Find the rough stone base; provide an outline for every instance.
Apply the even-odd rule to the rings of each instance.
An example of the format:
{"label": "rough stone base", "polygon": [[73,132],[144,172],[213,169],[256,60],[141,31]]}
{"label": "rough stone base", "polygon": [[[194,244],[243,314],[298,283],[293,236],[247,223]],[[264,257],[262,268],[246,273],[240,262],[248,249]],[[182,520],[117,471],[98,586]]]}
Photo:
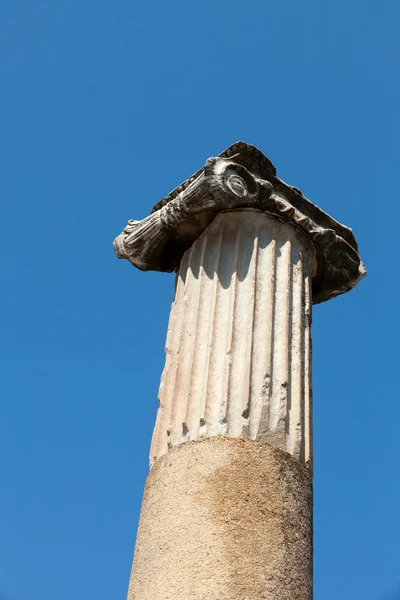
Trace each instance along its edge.
{"label": "rough stone base", "polygon": [[309,472],[287,453],[261,442],[221,437],[201,439],[174,447],[167,455],[158,460],[150,472],[145,489],[129,591],[127,600],[312,600],[312,484]]}

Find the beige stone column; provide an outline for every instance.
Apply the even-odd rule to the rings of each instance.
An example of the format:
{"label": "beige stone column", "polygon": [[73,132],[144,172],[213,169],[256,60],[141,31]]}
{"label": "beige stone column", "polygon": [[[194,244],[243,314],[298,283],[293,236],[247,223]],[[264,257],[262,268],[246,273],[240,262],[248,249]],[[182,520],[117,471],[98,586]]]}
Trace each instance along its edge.
{"label": "beige stone column", "polygon": [[129,591],[127,600],[312,600],[312,491],[311,476],[301,464],[286,453],[263,442],[223,437],[204,437],[173,448],[154,464],[146,484]]}
{"label": "beige stone column", "polygon": [[127,259],[140,270],[177,271],[175,297],[172,307],[166,343],[166,360],[159,391],[159,408],[151,446],[151,470],[146,484],[127,600],[312,600],[312,501],[311,306],[353,289],[365,274],[353,233],[309,201],[298,189],[281,182],[268,158],[254,147],[239,141],[216,158],[207,159],[205,166],[155,206],[150,215],[141,221],[131,220],[113,244],[118,257]]}

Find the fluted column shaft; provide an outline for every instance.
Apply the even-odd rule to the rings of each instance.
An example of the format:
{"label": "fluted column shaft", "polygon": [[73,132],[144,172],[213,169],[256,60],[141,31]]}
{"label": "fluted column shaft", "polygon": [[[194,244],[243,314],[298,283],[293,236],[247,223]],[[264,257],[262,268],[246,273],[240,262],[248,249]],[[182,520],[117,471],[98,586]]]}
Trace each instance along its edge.
{"label": "fluted column shaft", "polygon": [[160,404],[151,447],[151,462],[168,452],[172,446],[204,436],[224,435],[266,442],[289,453],[309,468],[312,460],[311,419],[311,279],[316,266],[314,250],[308,238],[291,224],[253,209],[238,209],[228,212],[221,212],[183,257],[177,277],[176,291],[169,323],[166,347],[166,361],[160,387],[159,400]]}

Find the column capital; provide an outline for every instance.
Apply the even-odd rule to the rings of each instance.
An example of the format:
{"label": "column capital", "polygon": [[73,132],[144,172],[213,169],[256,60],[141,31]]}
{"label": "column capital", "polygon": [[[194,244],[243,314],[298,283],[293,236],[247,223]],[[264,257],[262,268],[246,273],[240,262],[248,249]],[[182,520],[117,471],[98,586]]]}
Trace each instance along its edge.
{"label": "column capital", "polygon": [[242,207],[255,208],[291,224],[308,236],[316,251],[317,267],[312,283],[312,300],[314,304],[322,302],[353,289],[367,272],[358,254],[358,246],[351,229],[339,223],[305,197],[300,190],[287,184],[277,177],[275,168],[269,159],[257,148],[242,141],[232,145],[217,157],[209,158],[203,167],[154,206],[150,215],[141,221],[130,220],[124,231],[114,240],[114,248],[118,258],[126,258],[139,269],[171,272],[178,269],[184,253],[205,230],[217,214],[222,211]]}

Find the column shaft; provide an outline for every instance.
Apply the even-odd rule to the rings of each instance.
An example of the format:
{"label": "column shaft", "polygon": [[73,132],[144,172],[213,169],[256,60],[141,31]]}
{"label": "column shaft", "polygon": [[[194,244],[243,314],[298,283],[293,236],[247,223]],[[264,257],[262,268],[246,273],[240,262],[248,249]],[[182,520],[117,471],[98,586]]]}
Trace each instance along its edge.
{"label": "column shaft", "polygon": [[228,438],[205,438],[176,447],[154,464],[146,484],[129,591],[127,600],[312,600],[312,492],[311,475],[299,462],[286,453],[261,442]]}
{"label": "column shaft", "polygon": [[151,462],[163,455],[173,446],[203,436],[225,435],[263,441],[287,451],[307,466],[311,461],[311,405],[310,362],[311,278],[315,265],[314,250],[309,240],[292,225],[253,209],[238,209],[219,214],[183,257],[177,277],[176,293],[171,312],[166,345],[166,362],[160,386],[158,415],[151,448]]}

